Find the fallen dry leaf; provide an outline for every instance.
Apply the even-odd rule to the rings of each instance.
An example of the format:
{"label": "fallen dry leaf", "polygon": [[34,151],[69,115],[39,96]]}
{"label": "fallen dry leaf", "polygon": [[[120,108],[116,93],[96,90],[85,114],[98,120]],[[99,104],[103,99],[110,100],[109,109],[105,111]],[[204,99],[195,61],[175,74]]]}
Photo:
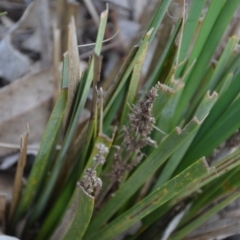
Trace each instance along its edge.
{"label": "fallen dry leaf", "polygon": [[[51,70],[44,70],[34,74],[28,75],[1,89],[0,90],[0,142],[15,144],[19,144],[19,137],[26,128],[26,123],[29,123],[30,129],[30,136],[29,143],[36,143],[40,142],[43,133],[51,111],[51,102],[53,91]],[[3,156],[14,151],[14,149],[0,148],[0,156]]]}
{"label": "fallen dry leaf", "polygon": [[0,43],[0,50],[1,54],[0,63],[0,77],[10,82],[11,82],[27,73],[30,69],[31,62],[30,59],[15,49],[12,45],[10,41],[11,37],[8,34]]}
{"label": "fallen dry leaf", "polygon": [[51,47],[52,49],[51,36],[51,25],[48,23],[50,22],[48,2],[47,0],[40,0],[31,2],[27,8],[19,21],[14,25],[10,31],[10,34],[14,37],[12,38],[17,38],[18,34],[22,34],[24,31],[28,33],[30,29],[33,33],[21,43],[21,47],[31,50],[39,52],[41,55],[41,67],[47,67],[51,64],[52,54]]}
{"label": "fallen dry leaf", "polygon": [[[33,70],[37,70],[48,67],[51,65],[52,54],[51,50],[52,46],[50,35],[51,35],[51,25],[49,25],[50,19],[49,21],[48,4],[47,0],[40,0],[38,1],[34,1],[29,5],[20,19],[20,20],[11,26],[3,38],[0,42],[0,50],[1,54],[0,63],[0,77],[8,82],[12,82],[17,79],[29,73]],[[38,61],[40,55],[40,64],[35,64],[34,62]],[[29,51],[30,55],[22,54]],[[30,58],[31,55],[32,61]]]}

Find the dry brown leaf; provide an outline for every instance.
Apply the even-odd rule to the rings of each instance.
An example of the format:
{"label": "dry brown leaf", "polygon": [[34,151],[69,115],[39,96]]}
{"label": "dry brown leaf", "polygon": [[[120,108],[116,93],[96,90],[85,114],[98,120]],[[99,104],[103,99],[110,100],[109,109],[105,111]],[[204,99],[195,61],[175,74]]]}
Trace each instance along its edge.
{"label": "dry brown leaf", "polygon": [[[17,144],[19,137],[22,133],[25,128],[27,121],[31,128],[31,135],[29,140],[30,144],[39,142],[43,133],[49,117],[51,110],[51,102],[53,90],[52,83],[52,79],[51,70],[44,70],[34,74],[26,76],[16,81],[0,90],[0,142],[6,143]],[[0,157],[15,150],[9,149],[0,148]]]}
{"label": "dry brown leaf", "polygon": [[53,84],[54,88],[54,103],[56,102],[59,92],[60,94],[61,78],[59,70],[59,65],[61,61],[61,53],[60,55],[61,47],[61,34],[60,29],[56,29],[56,23],[53,28],[53,72],[54,80]]}
{"label": "dry brown leaf", "polygon": [[34,1],[28,6],[20,20],[16,23],[10,31],[10,34],[15,38],[20,31],[32,29],[34,33],[30,38],[24,41],[22,46],[30,50],[39,51],[41,54],[41,63],[42,67],[48,67],[51,62],[52,55],[51,50],[51,29],[49,13],[48,6],[48,0],[37,0],[39,1]]}
{"label": "dry brown leaf", "polygon": [[71,17],[71,20],[69,25],[68,42],[68,56],[69,60],[68,77],[68,99],[66,113],[66,122],[70,113],[74,98],[76,94],[77,88],[80,78],[80,77],[79,56],[77,39],[75,22],[73,17]]}

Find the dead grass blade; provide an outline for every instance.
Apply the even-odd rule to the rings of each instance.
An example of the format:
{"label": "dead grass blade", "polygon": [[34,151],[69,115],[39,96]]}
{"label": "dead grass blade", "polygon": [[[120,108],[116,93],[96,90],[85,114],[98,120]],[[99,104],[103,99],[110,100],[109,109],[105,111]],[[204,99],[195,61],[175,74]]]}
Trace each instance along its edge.
{"label": "dead grass blade", "polygon": [[79,84],[80,78],[79,57],[77,40],[76,29],[75,21],[73,17],[71,17],[70,24],[69,23],[68,42],[68,56],[69,60],[68,77],[68,99],[66,111],[66,117],[65,121],[66,125],[70,117],[72,108],[76,93],[78,84]]}
{"label": "dead grass blade", "polygon": [[29,126],[27,123],[27,126],[28,130],[21,136],[20,151],[18,162],[17,164],[17,168],[14,181],[13,192],[12,200],[9,215],[9,222],[12,218],[12,217],[20,198],[22,187],[22,180],[24,168],[26,164],[27,152],[28,141],[29,133]]}

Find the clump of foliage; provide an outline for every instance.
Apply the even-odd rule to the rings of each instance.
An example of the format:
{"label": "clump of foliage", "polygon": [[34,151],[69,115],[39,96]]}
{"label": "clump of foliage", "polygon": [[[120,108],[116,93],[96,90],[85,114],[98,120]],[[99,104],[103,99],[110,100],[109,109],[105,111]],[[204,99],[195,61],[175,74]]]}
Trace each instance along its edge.
{"label": "clump of foliage", "polygon": [[[21,220],[26,219],[21,235],[21,239],[27,239],[30,233],[33,239],[39,240],[54,239],[86,239],[110,240],[127,230],[141,220],[141,226],[130,239],[181,239],[240,196],[239,188],[240,152],[238,148],[233,152],[222,155],[210,166],[204,157],[209,158],[214,150],[231,137],[240,126],[239,68],[240,56],[236,48],[238,41],[235,36],[231,36],[215,67],[210,64],[217,47],[236,10],[240,4],[240,0],[212,0],[204,18],[200,23],[199,19],[206,0],[192,1],[188,15],[177,23],[159,60],[154,63],[154,70],[144,84],[140,83],[141,71],[148,47],[151,43],[159,27],[171,1],[162,0],[146,32],[138,46],[134,47],[113,81],[112,86],[103,98],[102,89],[95,91],[99,77],[100,55],[108,13],[108,9],[102,13],[93,57],[89,60],[89,65],[80,77],[73,77],[79,60],[76,56],[77,46],[73,20],[70,27],[68,54],[64,55],[64,62],[62,78],[62,87],[41,142],[40,148],[30,175],[17,204],[9,220],[8,233],[14,234]],[[79,118],[85,105],[91,84],[94,90],[92,104],[91,117],[79,134],[77,130]],[[177,214],[182,214],[170,232],[168,227]],[[176,37],[180,38],[180,45],[176,47]],[[62,149],[55,150],[60,140]]]}

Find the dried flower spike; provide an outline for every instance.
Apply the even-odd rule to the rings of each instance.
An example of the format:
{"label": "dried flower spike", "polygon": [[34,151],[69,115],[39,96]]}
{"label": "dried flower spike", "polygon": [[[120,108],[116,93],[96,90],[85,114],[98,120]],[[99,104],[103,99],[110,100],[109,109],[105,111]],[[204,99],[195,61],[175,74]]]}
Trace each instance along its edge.
{"label": "dried flower spike", "polygon": [[101,179],[96,176],[96,171],[90,168],[88,168],[85,170],[85,174],[83,178],[80,182],[77,183],[77,185],[83,187],[85,191],[86,191],[90,194],[92,193],[95,187],[100,187],[102,186],[102,182]]}
{"label": "dried flower spike", "polygon": [[129,126],[131,130],[136,131],[136,133],[141,135],[143,136],[147,136],[151,133],[153,129],[153,125],[155,125],[155,119],[152,115],[152,112],[153,104],[157,96],[157,87],[153,87],[153,88],[149,90],[149,91],[144,98],[139,101],[139,106],[133,106],[131,115],[129,113],[130,126]]}
{"label": "dried flower spike", "polygon": [[158,87],[156,86],[152,88],[151,88],[144,98],[139,101],[139,105],[137,106],[134,105],[129,116],[129,126],[124,126],[122,130],[124,131],[124,137],[123,142],[127,148],[128,150],[137,152],[145,146],[148,145],[156,146],[156,143],[149,136],[151,133],[154,127],[155,123],[155,119],[152,115],[153,104],[157,96],[157,91]]}
{"label": "dried flower spike", "polygon": [[111,172],[111,176],[112,178],[118,180],[116,181],[121,182],[122,178],[122,175],[123,177],[125,171],[126,171],[124,164],[122,160],[122,154],[121,149],[118,145],[116,148],[117,148],[114,154],[114,159],[112,168]]}
{"label": "dried flower spike", "polygon": [[108,149],[104,144],[100,143],[98,144],[96,144],[96,149],[97,147],[98,152],[93,158],[94,163],[92,168],[89,168],[85,169],[85,174],[80,182],[77,182],[77,186],[79,186],[83,187],[84,190],[90,194],[93,193],[95,187],[102,187],[102,183],[101,179],[97,177],[96,167],[100,164],[104,164],[105,160],[105,154],[108,153]]}
{"label": "dried flower spike", "polygon": [[143,157],[143,153],[141,151],[142,148],[148,145],[152,146],[157,147],[156,142],[149,137],[149,136],[155,127],[155,119],[152,114],[153,104],[157,96],[158,84],[150,89],[147,93],[144,98],[140,100],[138,105],[134,105],[131,109],[131,113],[129,115],[129,126],[123,126],[122,130],[124,134],[123,141],[123,146],[129,156],[133,153],[135,157],[129,162],[128,161],[124,162],[121,160],[123,159],[121,155],[123,151],[120,150],[120,148],[115,151],[114,157],[114,161],[112,169],[112,176],[120,182],[123,176],[126,171],[130,171],[139,164]]}
{"label": "dried flower spike", "polygon": [[94,163],[94,168],[96,168],[96,166],[100,164],[104,164],[105,162],[105,154],[108,153],[108,149],[104,144],[100,143],[98,144],[96,144],[96,148],[98,149],[98,153],[93,157]]}

